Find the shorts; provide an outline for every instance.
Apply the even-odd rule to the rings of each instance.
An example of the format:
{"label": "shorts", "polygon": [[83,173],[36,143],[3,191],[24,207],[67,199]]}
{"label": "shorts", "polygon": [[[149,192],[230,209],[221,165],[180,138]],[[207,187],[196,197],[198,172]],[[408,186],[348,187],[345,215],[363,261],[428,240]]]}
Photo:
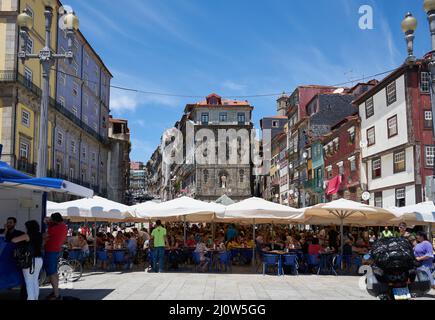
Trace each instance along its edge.
{"label": "shorts", "polygon": [[61,255],[61,252],[46,252],[44,256],[44,268],[46,272],[47,276],[51,276],[57,274],[58,270],[58,265],[59,259]]}

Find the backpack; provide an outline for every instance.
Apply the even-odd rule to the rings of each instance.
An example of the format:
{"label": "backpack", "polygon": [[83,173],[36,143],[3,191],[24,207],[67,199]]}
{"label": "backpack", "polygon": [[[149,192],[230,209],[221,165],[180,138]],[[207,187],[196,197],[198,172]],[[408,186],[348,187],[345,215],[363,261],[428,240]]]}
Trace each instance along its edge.
{"label": "backpack", "polygon": [[19,245],[15,248],[14,253],[14,258],[16,262],[18,268],[23,269],[30,269],[30,274],[34,274],[34,263],[35,265],[33,251],[30,242],[26,242],[25,244]]}
{"label": "backpack", "polygon": [[399,269],[403,269],[410,270],[415,268],[415,264],[416,260],[414,253],[413,247],[407,239],[403,238],[382,238],[375,242],[373,246],[371,251],[371,255],[374,261],[375,266],[383,270]]}

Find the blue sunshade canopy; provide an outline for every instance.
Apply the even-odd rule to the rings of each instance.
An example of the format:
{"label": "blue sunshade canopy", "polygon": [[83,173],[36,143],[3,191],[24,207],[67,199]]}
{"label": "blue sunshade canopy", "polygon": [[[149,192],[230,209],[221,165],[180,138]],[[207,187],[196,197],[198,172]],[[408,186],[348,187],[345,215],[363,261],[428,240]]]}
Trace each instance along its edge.
{"label": "blue sunshade canopy", "polygon": [[45,178],[34,178],[23,173],[11,167],[6,163],[0,161],[0,187],[6,187],[24,189],[28,189],[37,191],[66,193],[81,197],[89,198],[93,196],[93,190],[81,186],[61,179]]}

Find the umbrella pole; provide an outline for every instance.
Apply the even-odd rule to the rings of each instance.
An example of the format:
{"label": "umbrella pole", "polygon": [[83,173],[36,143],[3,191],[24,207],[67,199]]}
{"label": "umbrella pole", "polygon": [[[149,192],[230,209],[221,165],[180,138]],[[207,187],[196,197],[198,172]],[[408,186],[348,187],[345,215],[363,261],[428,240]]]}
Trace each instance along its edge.
{"label": "umbrella pole", "polygon": [[256,251],[255,253],[256,247],[256,241],[255,226],[256,228],[255,222],[255,218],[253,221],[253,251],[252,264],[254,269],[255,269],[256,263]]}
{"label": "umbrella pole", "polygon": [[215,242],[215,224],[213,220],[212,225],[212,239],[214,245]]}
{"label": "umbrella pole", "polygon": [[186,247],[187,241],[187,231],[186,220],[186,216],[183,217],[184,221],[183,225],[184,227],[184,247]]}
{"label": "umbrella pole", "polygon": [[341,219],[340,228],[340,234],[341,250],[341,255],[343,255],[344,239],[344,229],[343,231],[344,227],[344,223],[343,219]]}
{"label": "umbrella pole", "polygon": [[97,249],[96,237],[97,231],[97,224],[96,226],[97,222],[95,218],[94,233],[94,268],[96,267],[96,263]]}

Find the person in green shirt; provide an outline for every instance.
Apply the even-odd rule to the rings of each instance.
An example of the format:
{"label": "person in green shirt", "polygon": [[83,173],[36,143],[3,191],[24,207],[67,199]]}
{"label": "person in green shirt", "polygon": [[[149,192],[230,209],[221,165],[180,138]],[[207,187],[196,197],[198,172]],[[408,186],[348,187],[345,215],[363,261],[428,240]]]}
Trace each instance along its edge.
{"label": "person in green shirt", "polygon": [[384,230],[381,233],[381,237],[384,238],[390,238],[394,237],[394,235],[392,231],[391,230],[390,231],[388,226],[385,226]]}
{"label": "person in green shirt", "polygon": [[[153,270],[156,272],[163,272],[164,268],[164,264],[165,248],[168,244],[167,237],[167,233],[166,229],[162,225],[161,220],[158,220],[154,229],[151,234],[151,238],[154,244],[153,255]],[[158,268],[157,266],[158,263]]]}

